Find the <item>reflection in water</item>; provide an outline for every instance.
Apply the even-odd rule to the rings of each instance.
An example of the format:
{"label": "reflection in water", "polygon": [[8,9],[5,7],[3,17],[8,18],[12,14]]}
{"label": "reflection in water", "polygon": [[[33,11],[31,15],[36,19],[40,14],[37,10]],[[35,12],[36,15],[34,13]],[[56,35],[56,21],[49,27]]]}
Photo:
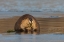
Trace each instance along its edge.
{"label": "reflection in water", "polygon": [[9,35],[3,34],[5,35],[1,34],[0,35],[0,42],[64,42],[64,35],[60,35],[48,34],[42,34],[38,35],[30,34],[26,34],[18,35],[16,34],[12,35],[14,34]]}
{"label": "reflection in water", "polygon": [[16,32],[16,34],[40,34],[40,32],[35,31],[31,32],[29,31],[27,32]]}

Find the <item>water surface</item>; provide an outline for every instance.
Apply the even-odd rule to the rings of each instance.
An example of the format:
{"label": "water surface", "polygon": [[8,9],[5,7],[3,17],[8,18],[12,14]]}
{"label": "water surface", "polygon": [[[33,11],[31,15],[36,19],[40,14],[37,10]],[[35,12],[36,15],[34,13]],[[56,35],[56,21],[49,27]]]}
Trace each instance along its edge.
{"label": "water surface", "polygon": [[[39,34],[39,35],[36,35],[36,34],[24,34],[23,32],[22,34],[15,34],[15,33],[2,33],[2,34],[0,34],[0,42],[64,42],[64,34],[58,34],[56,33],[55,35],[53,32],[52,34]],[[50,14],[52,14],[54,16],[53,14],[60,14],[60,15],[57,16],[64,16],[64,15],[61,14],[64,14],[64,13],[51,13],[49,14],[49,13],[46,13],[47,12],[43,13],[43,12],[0,12],[0,18],[9,18],[9,17],[13,17],[13,16],[22,16],[22,15],[27,13],[27,14],[30,14],[37,17],[48,17],[51,16]],[[5,22],[3,22],[1,21],[2,22],[1,25],[2,25],[2,27],[5,27],[8,28],[8,26],[10,26],[10,24],[8,23],[9,25],[5,26],[7,23],[8,20],[7,19],[6,24],[5,24]],[[47,29],[48,27],[44,29],[45,32],[47,32]],[[41,22],[44,23],[48,21],[45,21],[45,22]],[[5,25],[2,25],[2,24],[5,24]],[[46,14],[48,14],[47,16]],[[55,15],[56,17],[57,15]],[[11,27],[13,27],[12,25]],[[51,28],[50,26],[49,28]],[[43,30],[43,29],[40,29]],[[46,24],[48,24],[46,23]],[[42,24],[41,24],[43,26]],[[45,14],[45,15],[44,14]],[[12,23],[11,24],[12,24]],[[49,23],[50,24],[50,23]],[[9,27],[10,28],[10,27]],[[55,30],[55,29],[54,29]],[[62,30],[63,30],[63,29]]]}
{"label": "water surface", "polygon": [[64,42],[64,34],[41,34],[37,35],[33,34],[24,34],[18,35],[20,34],[7,33],[2,33],[4,34],[0,34],[0,42]]}
{"label": "water surface", "polygon": [[35,17],[37,17],[48,18],[52,16],[53,17],[64,17],[64,13],[62,12],[0,12],[0,19],[3,18],[8,18],[16,16],[21,16],[25,14],[30,14],[34,16]]}

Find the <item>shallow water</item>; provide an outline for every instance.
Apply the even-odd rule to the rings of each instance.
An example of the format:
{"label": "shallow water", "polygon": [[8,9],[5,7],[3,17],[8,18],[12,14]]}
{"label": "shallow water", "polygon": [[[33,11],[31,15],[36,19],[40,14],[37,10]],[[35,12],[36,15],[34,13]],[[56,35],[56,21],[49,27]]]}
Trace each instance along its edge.
{"label": "shallow water", "polygon": [[41,34],[37,35],[33,34],[20,34],[22,35],[11,33],[2,33],[4,34],[0,34],[0,42],[64,42],[64,34]]}
{"label": "shallow water", "polygon": [[[64,42],[64,34],[57,34],[58,32],[56,34],[52,33],[54,34],[38,34],[38,35],[34,33],[35,34],[23,34],[25,33],[20,34],[10,33],[4,33],[0,34],[0,42]],[[7,18],[15,16],[20,16],[26,13],[30,14],[34,16],[41,17],[45,17],[50,16],[52,15],[44,15],[42,14],[47,14],[47,13],[39,12],[41,13],[37,12],[0,12],[0,18]],[[64,14],[64,13],[50,13],[51,14]],[[36,14],[37,14],[37,15],[36,16]],[[8,27],[7,26],[7,28],[8,28]],[[49,14],[49,13],[48,13],[48,14]]]}

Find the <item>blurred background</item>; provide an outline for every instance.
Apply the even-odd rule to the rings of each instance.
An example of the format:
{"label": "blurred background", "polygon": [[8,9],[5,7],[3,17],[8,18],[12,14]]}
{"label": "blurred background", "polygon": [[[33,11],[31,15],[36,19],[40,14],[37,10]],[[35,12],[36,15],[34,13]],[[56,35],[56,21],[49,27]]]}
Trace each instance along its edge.
{"label": "blurred background", "polygon": [[[30,14],[37,17],[42,17],[49,18],[50,17],[55,18],[62,17],[62,15],[64,18],[64,15],[63,15],[64,13],[64,0],[0,0],[0,18],[5,18],[15,16],[20,16],[24,14]],[[58,15],[56,15],[57,13]],[[36,14],[37,14],[37,15],[36,16]],[[52,16],[52,14],[53,14],[53,15]],[[54,14],[55,14],[55,15],[54,16]],[[60,14],[61,15],[59,15],[59,14]]]}
{"label": "blurred background", "polygon": [[7,11],[11,12],[16,11],[14,12],[23,11],[21,12],[26,11],[35,11],[42,12],[40,11],[44,12],[42,11],[47,12],[51,12],[49,11],[54,12],[64,12],[64,0],[0,0],[0,11],[6,11],[7,13]]}

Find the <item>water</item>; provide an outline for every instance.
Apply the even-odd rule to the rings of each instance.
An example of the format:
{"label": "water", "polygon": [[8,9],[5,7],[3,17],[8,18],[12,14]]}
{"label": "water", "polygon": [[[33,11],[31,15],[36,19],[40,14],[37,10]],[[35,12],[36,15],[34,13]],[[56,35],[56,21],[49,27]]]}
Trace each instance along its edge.
{"label": "water", "polygon": [[53,11],[64,12],[64,0],[36,0],[38,1],[34,0],[0,0],[0,11],[47,11],[45,12]]}
{"label": "water", "polygon": [[[25,33],[20,34],[10,33],[4,33],[0,34],[0,42],[64,42],[64,34],[53,34],[55,33],[49,34],[38,34],[38,35],[34,33],[35,34],[23,34]],[[64,14],[64,13],[61,13],[57,12],[59,13],[55,13],[49,12],[51,13],[44,12],[46,13],[40,12],[0,12],[0,18],[7,18],[15,16],[20,16],[27,13],[28,14],[30,14],[37,17],[47,17],[52,16],[49,14],[53,14],[51,15],[56,14],[61,14],[57,16],[62,16],[60,15],[64,16],[62,14]],[[36,16],[36,14],[37,14],[37,15]],[[47,14],[49,15],[46,15]]]}
{"label": "water", "polygon": [[57,34],[59,35],[55,34],[41,34],[37,35],[33,34],[20,34],[22,35],[15,34],[9,33],[11,34],[5,33],[4,34],[0,34],[0,42],[64,42],[64,34]]}
{"label": "water", "polygon": [[[0,18],[8,18],[16,16],[21,16],[25,14],[30,14],[34,16],[35,17],[37,17],[48,18],[52,16],[55,17],[63,17],[64,15],[64,13],[62,12],[0,12]],[[57,14],[57,15],[56,16],[56,14]]]}

